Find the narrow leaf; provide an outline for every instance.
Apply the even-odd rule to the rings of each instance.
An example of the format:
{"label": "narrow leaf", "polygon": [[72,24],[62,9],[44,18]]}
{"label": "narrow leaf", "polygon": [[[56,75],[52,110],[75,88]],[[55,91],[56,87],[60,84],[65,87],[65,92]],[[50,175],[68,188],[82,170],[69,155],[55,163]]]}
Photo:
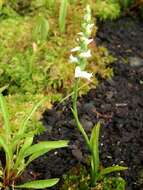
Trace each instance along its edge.
{"label": "narrow leaf", "polygon": [[66,19],[68,4],[68,0],[61,0],[61,3],[59,15],[59,22],[60,32],[63,33],[65,32],[65,27]]}
{"label": "narrow leaf", "polygon": [[33,32],[34,36],[33,36],[35,41],[38,43],[39,41],[42,42],[43,42],[47,39],[49,31],[49,23],[47,19],[43,16],[38,16],[37,19],[37,24]]}
{"label": "narrow leaf", "polygon": [[10,160],[12,156],[12,153],[10,149],[10,146],[6,144],[6,139],[1,136],[0,137],[0,147],[2,147],[3,148],[6,155]]}
{"label": "narrow leaf", "polygon": [[37,152],[31,155],[25,165],[25,167],[29,165],[32,161],[39,157],[43,155],[49,151],[51,151],[47,149],[45,150],[37,151]]}
{"label": "narrow leaf", "polygon": [[19,135],[23,134],[26,128],[27,124],[29,120],[40,106],[42,105],[45,100],[47,100],[47,97],[44,97],[43,99],[36,104],[33,108],[29,114],[28,112],[28,114],[23,121],[20,127],[18,134]]}
{"label": "narrow leaf", "polygon": [[44,153],[46,149],[47,151],[47,152],[53,149],[65,147],[69,146],[68,145],[68,141],[62,140],[58,141],[46,141],[40,142],[37,144],[32,145],[30,148],[28,148],[25,154],[26,157],[32,155],[30,154],[35,154],[37,152],[44,151]]}
{"label": "narrow leaf", "polygon": [[55,184],[59,182],[59,179],[58,178],[54,178],[54,179],[43,180],[39,180],[28,182],[24,184],[15,186],[17,188],[27,188],[30,189],[28,188],[33,189],[42,189],[54,186]]}
{"label": "narrow leaf", "polygon": [[28,132],[30,133],[25,133],[20,135],[16,134],[14,136],[12,140],[11,144],[13,151],[14,151],[17,145],[18,143],[19,145],[19,141],[20,142],[25,138],[27,138],[34,135],[33,132]]}
{"label": "narrow leaf", "polygon": [[24,144],[22,146],[19,152],[18,153],[15,165],[15,169],[17,169],[19,165],[21,165],[22,164],[25,157],[25,152],[31,145],[33,141],[33,136],[31,136],[26,138],[25,139]]}
{"label": "narrow leaf", "polygon": [[114,172],[125,170],[129,169],[126,167],[115,165],[117,166],[114,166],[108,167],[102,170],[101,169],[100,176],[101,176]]}
{"label": "narrow leaf", "polygon": [[0,105],[2,113],[2,114],[4,121],[4,129],[6,133],[7,137],[10,136],[11,132],[9,121],[9,116],[6,105],[5,100],[2,94],[0,92]]}
{"label": "narrow leaf", "polygon": [[5,153],[6,159],[6,166],[8,172],[10,170],[12,157],[13,156],[12,153],[11,146],[6,144],[6,139],[0,136],[0,147],[2,147]]}
{"label": "narrow leaf", "polygon": [[99,167],[100,162],[99,159],[99,138],[100,128],[101,126],[99,122],[98,122],[93,129],[92,132],[90,140],[90,144],[92,156],[92,162],[91,164],[95,174],[97,174]]}

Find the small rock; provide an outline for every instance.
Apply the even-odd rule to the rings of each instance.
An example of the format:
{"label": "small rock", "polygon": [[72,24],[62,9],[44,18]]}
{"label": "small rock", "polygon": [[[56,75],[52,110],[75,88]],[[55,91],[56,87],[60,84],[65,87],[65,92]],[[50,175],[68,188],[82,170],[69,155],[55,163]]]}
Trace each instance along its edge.
{"label": "small rock", "polygon": [[82,161],[83,160],[83,156],[82,152],[78,149],[74,149],[72,150],[72,154],[78,161]]}
{"label": "small rock", "polygon": [[92,122],[87,120],[83,118],[81,119],[81,123],[86,131],[89,132],[90,132],[93,126],[93,123]]}
{"label": "small rock", "polygon": [[89,113],[91,109],[92,110],[94,107],[94,106],[93,102],[89,102],[91,103],[86,103],[84,104],[82,109],[84,113]]}
{"label": "small rock", "polygon": [[129,64],[133,67],[138,67],[143,66],[143,59],[139,57],[130,57],[129,60]]}

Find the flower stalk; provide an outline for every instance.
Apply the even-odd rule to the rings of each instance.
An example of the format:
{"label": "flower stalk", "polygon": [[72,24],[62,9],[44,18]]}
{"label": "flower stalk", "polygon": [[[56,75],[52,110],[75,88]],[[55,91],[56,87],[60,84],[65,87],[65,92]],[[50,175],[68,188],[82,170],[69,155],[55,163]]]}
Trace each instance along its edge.
{"label": "flower stalk", "polygon": [[75,47],[76,48],[71,49],[70,62],[75,64],[75,78],[73,90],[72,101],[73,103],[72,112],[76,121],[77,125],[77,126],[79,130],[83,136],[88,147],[90,150],[90,144],[89,139],[84,129],[81,124],[78,116],[77,103],[78,92],[79,86],[80,78],[83,78],[89,81],[91,80],[92,74],[93,73],[88,73],[88,72],[83,69],[85,69],[88,62],[88,60],[91,56],[91,52],[88,46],[93,40],[94,39],[90,39],[92,28],[94,25],[91,20],[91,12],[89,4],[88,6],[87,4],[86,11],[84,18],[83,17],[84,21],[82,25],[82,30],[79,34],[78,32],[79,37],[77,39],[78,43],[79,41],[79,46]]}
{"label": "flower stalk", "polygon": [[79,119],[77,105],[77,101],[79,86],[80,79],[83,78],[89,81],[90,82],[92,77],[92,73],[85,71],[86,65],[87,67],[88,60],[92,55],[88,45],[94,40],[90,38],[93,26],[94,26],[91,21],[91,12],[89,4],[88,6],[87,4],[86,11],[84,18],[84,21],[82,25],[82,32],[81,32],[77,34],[81,37],[78,38],[79,45],[71,50],[72,54],[70,56],[70,63],[74,63],[75,65],[75,78],[72,97],[72,107],[71,109],[76,122],[77,127],[82,135],[84,139],[90,153],[91,170],[90,177],[90,185],[91,187],[95,187],[97,183],[97,181],[101,180],[103,176],[112,172],[128,169],[126,167],[118,166],[113,166],[100,170],[99,148],[99,140],[100,128],[101,126],[99,121],[94,127],[93,127],[90,138],[89,138],[82,125]]}

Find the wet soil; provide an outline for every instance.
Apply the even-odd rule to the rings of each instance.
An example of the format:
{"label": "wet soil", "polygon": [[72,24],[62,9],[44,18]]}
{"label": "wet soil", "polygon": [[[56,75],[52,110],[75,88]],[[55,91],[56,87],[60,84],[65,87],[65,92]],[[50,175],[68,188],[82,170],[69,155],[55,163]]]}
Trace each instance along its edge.
{"label": "wet soil", "polygon": [[[113,65],[114,71],[114,77],[110,80],[104,81],[95,89],[91,89],[88,94],[78,99],[78,103],[79,117],[86,131],[90,134],[92,128],[99,119],[102,123],[102,126],[100,138],[100,153],[101,161],[104,166],[109,166],[113,164],[119,164],[124,166],[128,166],[128,170],[120,174],[126,179],[127,183],[126,190],[143,190],[143,86],[142,82],[143,78],[143,22],[142,22],[135,18],[128,17],[126,18],[122,18],[115,22],[98,23],[99,28],[96,40],[98,44],[106,46],[117,59],[116,63]],[[37,178],[41,178],[61,177],[64,173],[77,164],[85,164],[85,158],[88,153],[82,137],[76,128],[74,120],[70,109],[71,105],[70,99],[61,104],[55,104],[51,110],[47,110],[43,115],[43,122],[47,130],[45,133],[37,137],[36,141],[43,140],[53,140],[66,139],[70,140],[70,144],[69,148],[65,148],[53,151],[39,158],[30,165],[29,170],[30,171],[29,176],[34,178],[34,174]],[[55,186],[52,190],[58,190],[59,186]],[[134,63],[133,59],[138,60]],[[129,61],[129,65],[125,63]]]}

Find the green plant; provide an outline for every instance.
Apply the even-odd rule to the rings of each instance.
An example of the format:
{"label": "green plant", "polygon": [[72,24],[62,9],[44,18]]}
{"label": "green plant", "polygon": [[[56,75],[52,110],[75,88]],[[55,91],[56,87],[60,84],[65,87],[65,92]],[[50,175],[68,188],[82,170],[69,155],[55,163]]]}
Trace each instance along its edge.
{"label": "green plant", "polygon": [[65,31],[66,17],[67,15],[68,1],[69,0],[61,0],[61,2],[59,14],[59,24],[60,32],[62,33],[66,32]]}
{"label": "green plant", "polygon": [[[84,21],[82,25],[82,32],[79,33],[80,37],[78,38],[79,44],[80,45],[76,47],[71,50],[72,53],[70,57],[70,62],[75,63],[76,66],[75,71],[75,77],[73,99],[73,103],[72,112],[74,117],[76,121],[77,127],[81,133],[85,140],[87,146],[90,152],[91,168],[91,186],[95,186],[98,180],[101,180],[104,176],[104,175],[108,174],[112,172],[119,171],[127,169],[126,167],[118,166],[118,165],[105,168],[106,169],[100,169],[99,147],[99,139],[100,127],[100,123],[97,123],[94,127],[91,134],[91,137],[89,138],[82,125],[80,122],[78,115],[77,105],[78,89],[80,78],[82,78],[87,79],[90,83],[93,74],[88,72],[84,70],[87,64],[87,59],[91,57],[92,56],[88,46],[94,40],[90,38],[90,37],[94,24],[92,24],[91,17],[91,11],[89,5],[87,5],[86,10],[86,12],[84,16]],[[77,54],[73,56],[73,53]]]}
{"label": "green plant", "polygon": [[99,17],[100,20],[112,19],[111,20],[115,19],[119,17],[121,12],[120,10],[120,6],[118,2],[119,1],[109,0],[97,0],[93,6],[93,9],[96,16]]}
{"label": "green plant", "polygon": [[104,189],[102,190],[116,190],[114,189],[119,190],[125,190],[125,187],[126,183],[124,179],[120,177],[113,177],[111,178],[104,178],[104,183],[103,181],[104,185]]}
{"label": "green plant", "polygon": [[61,140],[59,141],[43,141],[36,144],[33,144],[33,139],[36,133],[36,130],[30,130],[27,126],[29,120],[37,109],[43,102],[45,98],[36,104],[30,112],[19,125],[19,129],[15,132],[12,128],[9,118],[9,114],[7,110],[7,108],[4,97],[0,94],[0,105],[1,111],[3,118],[4,123],[1,127],[0,134],[0,151],[3,151],[5,156],[5,163],[2,163],[0,158],[0,188],[7,190],[11,188],[29,188],[40,189],[53,186],[54,185],[60,180],[56,178],[54,179],[42,180],[38,180],[30,182],[25,183],[21,185],[16,185],[16,181],[22,174],[28,165],[35,159],[52,150],[56,148],[66,147],[68,143],[68,141]]}
{"label": "green plant", "polygon": [[123,8],[124,9],[128,8],[134,1],[135,0],[118,0],[120,4]]}
{"label": "green plant", "polygon": [[37,20],[36,26],[35,27],[33,31],[33,37],[35,42],[38,43],[46,41],[47,38],[49,33],[49,27],[50,29],[49,24],[49,23],[47,19],[42,15],[39,15],[36,20]]}
{"label": "green plant", "polygon": [[126,11],[126,9],[128,13],[129,12],[135,10],[139,10],[139,13],[142,18],[143,14],[143,1],[141,0],[118,0],[120,5],[123,9],[124,10]]}
{"label": "green plant", "polygon": [[87,167],[78,164],[65,174],[63,175],[63,179],[64,183],[63,184],[60,188],[60,190],[95,190],[125,190],[125,186],[126,184],[124,179],[120,177],[111,177],[107,176],[101,181],[97,182],[96,187],[90,187],[90,178],[89,173],[87,169]]}
{"label": "green plant", "polygon": [[[22,16],[10,17],[3,19],[1,17],[0,44],[0,72],[1,78],[0,83],[0,87],[5,89],[4,94],[15,96],[20,95],[27,97],[42,95],[55,96],[55,94],[62,98],[72,91],[73,74],[74,66],[67,64],[67,53],[71,46],[75,44],[74,37],[79,30],[81,22],[81,16],[83,13],[83,4],[85,0],[80,1],[74,0],[69,0],[68,13],[66,20],[67,26],[64,36],[59,33],[59,26],[57,22],[59,15],[59,8],[62,2],[58,0],[46,0],[50,3],[54,2],[56,4],[52,5],[52,9],[44,5],[45,0],[32,0],[30,12]],[[103,78],[105,78],[112,75],[112,68],[110,68],[110,55],[101,47],[91,49],[96,51],[93,56],[89,67],[97,73]],[[86,92],[93,85],[97,85],[97,78],[95,82],[81,89],[80,91],[80,95]],[[33,6],[38,3],[40,7]],[[83,82],[81,81],[81,86]]]}

